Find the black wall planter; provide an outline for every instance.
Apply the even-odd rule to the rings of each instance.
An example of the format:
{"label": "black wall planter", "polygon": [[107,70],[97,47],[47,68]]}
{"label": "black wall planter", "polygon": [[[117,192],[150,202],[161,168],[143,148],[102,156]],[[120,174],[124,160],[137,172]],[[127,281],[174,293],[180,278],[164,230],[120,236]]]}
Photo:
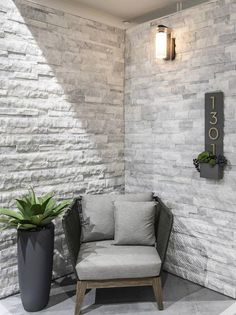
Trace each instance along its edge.
{"label": "black wall planter", "polygon": [[45,228],[38,231],[30,231],[18,230],[17,239],[18,267],[18,273],[20,290],[22,302],[25,310],[31,312],[42,310],[48,303],[51,285],[53,261],[54,241],[54,226],[52,222]]}
{"label": "black wall planter", "polygon": [[221,167],[217,164],[213,167],[207,163],[200,163],[200,177],[210,179],[222,179],[223,177],[223,167]]}

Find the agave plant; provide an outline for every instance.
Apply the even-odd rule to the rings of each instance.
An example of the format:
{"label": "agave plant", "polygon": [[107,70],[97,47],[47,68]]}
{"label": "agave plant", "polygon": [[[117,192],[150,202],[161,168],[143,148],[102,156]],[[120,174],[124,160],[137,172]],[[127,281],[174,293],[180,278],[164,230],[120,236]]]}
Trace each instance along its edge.
{"label": "agave plant", "polygon": [[28,194],[20,199],[16,199],[16,205],[17,209],[15,210],[0,208],[0,223],[2,223],[2,229],[13,228],[27,230],[41,229],[50,223],[54,219],[63,212],[65,208],[69,205],[70,201],[65,201],[58,203],[53,199],[53,195],[46,194],[45,196],[37,197],[33,189],[31,189]]}

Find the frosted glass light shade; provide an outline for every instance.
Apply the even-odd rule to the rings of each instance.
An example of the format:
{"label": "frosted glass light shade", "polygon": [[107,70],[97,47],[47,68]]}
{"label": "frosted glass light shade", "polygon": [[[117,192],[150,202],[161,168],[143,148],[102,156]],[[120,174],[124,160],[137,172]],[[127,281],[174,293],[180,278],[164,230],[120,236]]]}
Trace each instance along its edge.
{"label": "frosted glass light shade", "polygon": [[157,32],[156,35],[156,58],[159,59],[166,59],[167,57],[167,41],[168,43],[167,33],[165,32]]}
{"label": "frosted glass light shade", "polygon": [[174,60],[175,58],[175,38],[172,37],[172,30],[164,25],[158,25],[155,36],[155,55],[156,59]]}

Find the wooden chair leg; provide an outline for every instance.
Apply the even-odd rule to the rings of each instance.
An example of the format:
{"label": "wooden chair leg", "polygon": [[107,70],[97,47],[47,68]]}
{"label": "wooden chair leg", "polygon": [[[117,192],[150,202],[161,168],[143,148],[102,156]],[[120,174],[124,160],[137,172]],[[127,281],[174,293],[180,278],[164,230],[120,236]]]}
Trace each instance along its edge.
{"label": "wooden chair leg", "polygon": [[153,289],[154,293],[158,306],[159,310],[163,310],[163,304],[162,287],[161,278],[160,276],[153,279]]}
{"label": "wooden chair leg", "polygon": [[81,307],[84,297],[86,290],[87,284],[86,286],[86,281],[77,281],[76,298],[75,315],[80,315],[80,311]]}

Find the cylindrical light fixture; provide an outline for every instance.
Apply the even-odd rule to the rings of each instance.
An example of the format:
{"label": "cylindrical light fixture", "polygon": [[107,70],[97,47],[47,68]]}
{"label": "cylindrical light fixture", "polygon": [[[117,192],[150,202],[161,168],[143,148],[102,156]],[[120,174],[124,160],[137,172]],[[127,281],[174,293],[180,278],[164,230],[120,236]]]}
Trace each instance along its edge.
{"label": "cylindrical light fixture", "polygon": [[171,60],[175,59],[175,41],[173,37],[172,39],[171,33],[171,29],[163,25],[158,25],[156,33],[156,58],[159,59]]}

